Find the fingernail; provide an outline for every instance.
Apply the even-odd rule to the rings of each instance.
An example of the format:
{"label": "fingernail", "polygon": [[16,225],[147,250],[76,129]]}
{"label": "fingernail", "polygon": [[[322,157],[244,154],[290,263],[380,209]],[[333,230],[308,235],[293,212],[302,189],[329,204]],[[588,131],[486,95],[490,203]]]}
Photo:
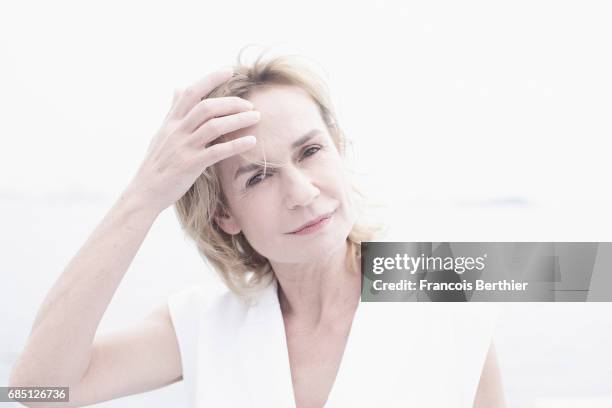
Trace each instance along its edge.
{"label": "fingernail", "polygon": [[244,142],[244,143],[251,144],[256,144],[256,140],[255,136],[250,135],[243,138]]}

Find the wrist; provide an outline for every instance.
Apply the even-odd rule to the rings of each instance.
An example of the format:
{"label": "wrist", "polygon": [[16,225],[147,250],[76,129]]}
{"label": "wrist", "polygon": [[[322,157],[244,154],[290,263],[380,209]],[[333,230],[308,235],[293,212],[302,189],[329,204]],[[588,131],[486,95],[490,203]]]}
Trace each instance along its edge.
{"label": "wrist", "polygon": [[154,221],[163,210],[164,209],[156,205],[144,195],[135,190],[130,187],[123,191],[116,204],[121,210],[127,214],[142,217],[146,220]]}

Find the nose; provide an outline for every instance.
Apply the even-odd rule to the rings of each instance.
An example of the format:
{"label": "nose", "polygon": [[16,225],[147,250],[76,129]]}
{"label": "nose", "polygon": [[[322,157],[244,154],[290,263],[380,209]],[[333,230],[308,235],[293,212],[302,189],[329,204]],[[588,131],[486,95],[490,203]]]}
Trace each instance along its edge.
{"label": "nose", "polygon": [[294,209],[301,206],[308,206],[319,196],[320,191],[312,182],[311,177],[307,174],[305,170],[297,168],[293,166],[287,166],[284,173],[284,187],[286,190],[286,194],[285,198],[287,207],[290,209]]}

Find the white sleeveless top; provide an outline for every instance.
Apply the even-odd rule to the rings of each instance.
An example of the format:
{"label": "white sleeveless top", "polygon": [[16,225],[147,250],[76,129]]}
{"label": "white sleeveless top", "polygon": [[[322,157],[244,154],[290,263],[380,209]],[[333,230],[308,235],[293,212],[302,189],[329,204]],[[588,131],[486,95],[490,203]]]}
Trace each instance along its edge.
{"label": "white sleeveless top", "polygon": [[[364,303],[358,305],[335,382],[325,407],[418,407],[471,408],[500,309],[495,303],[448,303],[416,302]],[[172,294],[168,298],[169,310],[179,344],[185,385],[190,407],[295,407],[285,330],[277,293],[278,282],[274,280],[260,295],[256,304],[250,307],[229,291],[215,298],[208,297],[205,288],[194,286]]]}

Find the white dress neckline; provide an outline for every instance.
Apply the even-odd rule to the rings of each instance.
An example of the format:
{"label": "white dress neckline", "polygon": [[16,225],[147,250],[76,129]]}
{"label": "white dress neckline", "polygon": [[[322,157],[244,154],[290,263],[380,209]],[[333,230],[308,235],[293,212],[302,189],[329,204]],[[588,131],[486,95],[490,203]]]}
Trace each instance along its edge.
{"label": "white dress neckline", "polygon": [[[488,322],[479,323],[486,311],[477,305],[422,302],[360,302],[356,309],[337,374],[325,404],[325,408],[380,406],[412,405],[422,407],[466,407],[471,406],[491,335]],[[278,297],[278,284],[275,278],[248,310],[238,333],[237,359],[243,372],[246,396],[250,406],[273,407],[296,407],[284,321]],[[458,326],[454,321],[458,319],[465,323]]]}

